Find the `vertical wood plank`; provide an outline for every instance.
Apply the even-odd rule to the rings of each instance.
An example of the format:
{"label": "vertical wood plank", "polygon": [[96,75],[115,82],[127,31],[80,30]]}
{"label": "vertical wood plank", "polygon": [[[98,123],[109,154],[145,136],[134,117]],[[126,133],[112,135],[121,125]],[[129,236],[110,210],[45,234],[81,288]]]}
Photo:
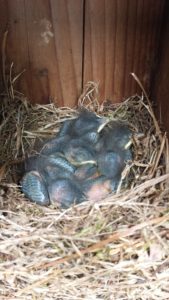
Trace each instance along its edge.
{"label": "vertical wood plank", "polygon": [[139,88],[137,84],[133,79],[130,74],[132,72],[136,73],[147,89],[149,89],[153,65],[155,64],[155,58],[157,54],[158,33],[162,18],[162,11],[165,1],[141,0],[115,0],[111,1],[101,0],[86,0],[85,21],[85,26],[84,83],[89,80],[100,82],[101,92],[100,101],[108,98],[114,102],[118,102],[138,92]]}
{"label": "vertical wood plank", "polygon": [[[147,70],[147,61],[148,63],[150,53],[149,52],[149,44],[151,44],[151,40],[149,36],[151,34],[153,34],[153,29],[151,33],[151,23],[152,15],[151,0],[150,0],[147,2],[144,0],[142,3],[142,13],[141,17],[142,21],[142,26],[140,30],[140,42],[139,48],[140,48],[139,53],[138,51],[139,57],[138,62],[136,68],[138,78],[139,77],[143,84],[145,89],[148,91],[148,87],[150,78],[150,64],[149,66],[149,70]],[[140,47],[140,45],[145,45],[143,46]],[[144,66],[144,68],[141,67]]]}
{"label": "vertical wood plank", "polygon": [[[136,30],[134,39],[134,43],[133,60],[132,68],[131,72],[134,72],[142,82],[142,78],[140,78],[140,71],[139,67],[140,55],[142,47],[143,47],[144,50],[145,45],[141,45],[142,34],[143,35],[147,31],[143,32],[143,22],[144,24],[143,15],[144,14],[143,7],[143,1],[145,0],[137,0],[136,20]],[[132,78],[131,91],[133,94],[137,93],[138,89],[138,86],[136,82]],[[144,65],[141,67],[144,68]]]}
{"label": "vertical wood plank", "polygon": [[[57,0],[53,1],[47,0],[11,0],[3,1],[1,3],[3,25],[8,23],[9,27],[8,49],[7,51],[9,62],[14,62],[15,72],[20,72],[26,68],[26,73],[21,77],[18,88],[23,92],[34,102],[46,103],[49,102],[49,97],[54,98],[58,105],[74,106],[81,92],[82,86],[82,75],[83,19],[83,0],[75,0],[63,1]],[[7,16],[7,22],[4,21],[5,11]],[[1,32],[4,27],[1,25]],[[1,33],[1,41],[3,37]]]}
{"label": "vertical wood plank", "polygon": [[32,101],[38,103],[45,103],[49,102],[49,97],[53,98],[60,105],[62,105],[62,96],[60,88],[60,79],[58,69],[58,65],[56,57],[54,38],[54,33],[51,20],[50,0],[25,0],[26,22],[27,26],[27,30],[29,53],[30,64],[31,74],[31,85],[30,87],[32,91]]}
{"label": "vertical wood plank", "polygon": [[[21,90],[35,102],[47,103],[50,96],[55,99],[59,105],[74,106],[83,86],[87,81],[92,80],[100,83],[100,100],[109,99],[114,103],[132,95],[138,91],[138,87],[130,75],[131,72],[135,72],[148,90],[150,85],[158,56],[159,36],[165,0],[68,0],[1,0],[0,23],[0,40],[7,23],[9,28],[9,34],[7,52],[9,60],[14,62],[16,73],[26,69],[26,73],[22,76],[18,83]],[[85,13],[85,20],[82,19]],[[84,30],[84,41],[83,38],[83,28]],[[85,3],[85,12],[83,10]]]}
{"label": "vertical wood plank", "polygon": [[[127,29],[127,23],[128,5],[128,1],[118,0],[117,3],[117,8],[116,13],[117,17],[116,38],[115,53],[115,64],[114,75],[115,79],[114,84],[114,92],[113,90],[114,95],[113,97],[116,102],[118,102],[122,100],[124,91],[125,75],[126,77],[125,70],[125,66],[127,58],[126,55],[126,51],[127,33],[126,35]],[[110,36],[109,39],[111,38]]]}
{"label": "vertical wood plank", "polygon": [[[1,52],[0,50],[1,56],[1,63],[2,61],[2,43],[4,35],[4,33],[7,29],[8,21],[7,4],[6,0],[1,0],[0,7],[0,46]],[[2,62],[0,65],[1,66],[0,71],[1,69],[0,74],[0,90],[2,91],[4,87],[3,86],[2,66]]]}
{"label": "vertical wood plank", "polygon": [[[27,34],[25,20],[25,9],[23,0],[18,0],[14,1],[6,0],[4,6],[0,8],[4,10],[3,14],[7,16],[7,21],[5,24],[5,29],[8,29],[7,45],[7,49],[6,53],[8,62],[7,67],[7,71],[9,74],[9,68],[11,63],[14,62],[13,75],[22,72],[25,68],[26,72],[16,81],[14,88],[23,92],[30,98],[29,85],[29,63],[27,38]],[[3,22],[5,22],[4,17],[2,18]]]}
{"label": "vertical wood plank", "polygon": [[7,13],[8,8],[8,4],[6,0],[1,0],[0,5],[0,40],[2,43],[4,31],[7,29],[8,21],[8,11]]}
{"label": "vertical wood plank", "polygon": [[84,46],[85,44],[84,53],[84,85],[88,81],[93,80],[99,84],[99,90],[102,99],[105,93],[104,90],[105,62],[105,1],[99,0],[100,1],[95,0],[89,1],[91,0],[86,0],[85,23],[85,35]]}
{"label": "vertical wood plank", "polygon": [[[116,15],[117,3],[116,1],[112,1],[106,0],[105,3],[105,72],[105,76],[104,80],[105,88],[104,98],[111,99],[112,93],[114,89],[115,81],[115,76],[114,72],[115,66],[115,58],[116,38],[116,28],[117,26],[116,21],[117,17]],[[110,38],[111,35],[111,40]]]}
{"label": "vertical wood plank", "polygon": [[[161,46],[160,38],[160,34],[162,26],[163,20],[164,11],[165,1],[158,1],[160,0],[155,1],[151,0],[149,8],[151,11],[149,23],[149,29],[147,39],[147,46],[146,51],[147,55],[145,58],[146,63],[145,64],[145,71],[143,75],[143,82],[149,93],[151,92],[151,88],[150,86],[154,76],[154,72],[158,61],[159,50]],[[152,28],[156,28],[156,30],[152,30]]]}
{"label": "vertical wood plank", "polygon": [[54,36],[57,59],[62,97],[64,106],[73,106],[77,103],[77,99],[81,92],[82,86],[82,64],[83,42],[83,0],[50,0],[51,5],[52,19],[54,31]]}
{"label": "vertical wood plank", "polygon": [[128,96],[132,94],[134,94],[135,90],[132,90],[132,86],[133,80],[130,73],[133,71],[134,59],[134,49],[136,38],[136,34],[137,14],[137,1],[129,0],[128,5],[128,11],[126,25],[127,25],[126,40],[126,56],[127,58],[125,64],[125,74],[126,72],[124,87],[124,95]]}
{"label": "vertical wood plank", "polygon": [[150,89],[151,93],[151,97],[156,103],[158,111],[157,112],[158,116],[163,123],[165,128],[168,132],[169,134],[169,99],[168,101],[169,95],[169,41],[169,4],[168,0],[166,0],[164,10],[162,28],[160,32],[160,41],[159,45],[160,45],[158,53],[158,59],[156,67],[156,69],[154,69],[154,73],[152,77],[151,87]]}

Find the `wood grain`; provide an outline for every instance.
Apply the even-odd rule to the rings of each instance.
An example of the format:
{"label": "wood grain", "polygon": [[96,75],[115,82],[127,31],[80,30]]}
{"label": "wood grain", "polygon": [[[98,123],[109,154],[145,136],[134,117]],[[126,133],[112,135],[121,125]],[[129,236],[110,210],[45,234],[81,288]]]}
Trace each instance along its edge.
{"label": "wood grain", "polygon": [[[1,54],[2,56],[2,43],[4,35],[4,33],[7,29],[8,25],[8,17],[7,8],[7,4],[6,0],[2,0],[0,4],[0,9],[1,7],[0,12],[0,40]],[[3,83],[2,68],[2,64],[1,62],[0,81],[0,90],[3,91]],[[2,62],[2,57],[1,60]]]}
{"label": "wood grain", "polygon": [[0,31],[2,41],[3,35],[2,28],[8,25],[9,31],[8,45],[7,52],[9,64],[14,61],[15,74],[26,68],[26,72],[17,83],[17,88],[27,96],[33,103],[45,103],[49,102],[51,97],[59,106],[73,106],[76,104],[82,88],[82,82],[83,26],[83,0],[68,0],[63,1],[57,0],[53,1],[47,0],[9,0],[1,2],[1,10],[3,25]]}
{"label": "wood grain", "polygon": [[62,103],[62,97],[60,87],[60,81],[57,62],[56,57],[53,26],[52,27],[50,4],[48,0],[34,0],[36,1],[25,0],[26,19],[29,53],[31,76],[32,102],[45,103],[49,102],[50,97],[56,100],[60,106]]}
{"label": "wood grain", "polygon": [[157,108],[157,114],[160,120],[163,124],[168,133],[169,133],[169,99],[168,101],[169,95],[169,3],[167,0],[164,9],[163,20],[162,27],[160,32],[160,38],[159,45],[160,45],[157,59],[158,59],[156,67],[154,70],[154,75],[152,78],[152,82],[150,90],[151,92],[151,96],[154,100],[156,104]]}
{"label": "wood grain", "polygon": [[[105,5],[105,16],[106,14],[105,21],[105,71],[105,81],[103,81],[105,85],[105,89],[106,93],[105,92],[104,98],[111,99],[112,95],[112,91],[114,90],[115,78],[114,70],[115,68],[115,57],[116,29],[116,18],[117,20],[116,12],[116,8],[117,4],[116,1],[112,1],[106,0]],[[114,29],[114,30],[111,29],[115,28]],[[111,35],[111,40],[110,38]]]}
{"label": "wood grain", "polygon": [[105,89],[104,85],[105,79],[105,1],[100,1],[95,0],[89,1],[87,0],[85,7],[85,25],[84,48],[84,85],[88,81],[92,80],[99,83],[99,88],[101,97],[103,97],[105,93]]}
{"label": "wood grain", "polygon": [[2,42],[3,32],[7,26],[9,30],[7,53],[9,62],[14,62],[15,74],[26,68],[26,72],[17,83],[17,88],[34,102],[47,103],[52,98],[61,106],[75,106],[78,98],[86,81],[94,81],[100,83],[100,101],[108,99],[114,102],[118,102],[140,91],[130,74],[131,72],[135,72],[149,93],[159,55],[159,50],[161,46],[159,41],[161,25],[163,21],[164,6],[167,0],[13,0],[1,0],[0,21],[0,38]]}
{"label": "wood grain", "polygon": [[84,63],[84,83],[90,80],[100,82],[100,91],[101,89],[100,102],[108,98],[113,102],[118,102],[140,91],[136,83],[129,74],[134,71],[143,83],[145,88],[149,90],[152,72],[156,59],[158,47],[158,41],[159,29],[162,19],[162,11],[164,6],[165,0],[160,1],[148,0],[115,0],[111,1],[105,0],[86,0],[85,18]]}
{"label": "wood grain", "polygon": [[148,2],[144,0],[143,17],[142,29],[141,40],[141,45],[145,46],[144,47],[142,46],[141,49],[139,57],[139,63],[138,65],[139,75],[145,88],[148,92],[149,94],[150,90],[151,78],[153,75],[152,73],[154,69],[154,67],[156,63],[156,56],[158,55],[159,45],[159,31],[162,21],[162,9],[164,6],[164,1],[158,1],[149,0]]}
{"label": "wood grain", "polygon": [[54,31],[54,37],[59,76],[60,80],[60,89],[62,94],[62,98],[64,106],[74,106],[77,102],[78,96],[80,95],[82,87],[82,70],[83,38],[83,0],[51,0],[51,5],[52,19]]}
{"label": "wood grain", "polygon": [[[125,66],[127,59],[126,47],[127,45],[127,28],[128,24],[127,23],[128,5],[128,1],[118,0],[117,2],[116,17],[117,19],[116,24],[116,35],[115,40],[116,38],[115,51],[116,55],[115,56],[115,61],[114,78],[115,76],[114,82],[113,99],[116,103],[122,100],[124,93],[124,86],[126,73],[125,72]],[[110,35],[109,40],[111,37]]]}
{"label": "wood grain", "polygon": [[25,69],[27,72],[21,76],[19,80],[16,81],[14,88],[25,93],[29,97],[30,95],[28,85],[29,87],[29,58],[28,54],[27,35],[25,20],[25,12],[24,1],[20,0],[12,1],[6,0],[4,6],[0,8],[5,10],[3,12],[5,17],[3,17],[1,21],[4,22],[2,25],[3,30],[8,30],[7,44],[7,48],[6,52],[7,58],[6,72],[9,76],[9,69],[12,62],[14,63],[13,74],[13,78],[17,74],[21,72]]}

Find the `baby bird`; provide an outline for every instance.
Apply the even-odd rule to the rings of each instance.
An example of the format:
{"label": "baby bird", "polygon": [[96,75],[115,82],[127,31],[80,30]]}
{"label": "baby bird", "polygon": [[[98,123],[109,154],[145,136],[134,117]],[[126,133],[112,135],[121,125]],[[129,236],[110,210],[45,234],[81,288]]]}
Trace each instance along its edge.
{"label": "baby bird", "polygon": [[50,205],[50,196],[48,192],[48,185],[54,180],[60,176],[67,178],[71,178],[73,173],[74,173],[75,169],[60,153],[56,153],[48,156],[41,155],[37,156],[33,156],[29,158],[25,161],[24,175],[21,181],[21,189],[24,194],[32,201],[38,204],[43,205]]}
{"label": "baby bird", "polygon": [[86,178],[96,177],[98,174],[98,170],[96,166],[91,164],[87,164],[89,163],[82,165],[78,167],[77,168],[75,172],[75,175],[78,179],[83,180],[88,179]]}
{"label": "baby bird", "polygon": [[40,154],[47,155],[53,154],[55,152],[60,152],[70,140],[70,136],[66,135],[63,136],[57,137],[56,137],[52,139],[51,139],[43,145],[42,150],[41,148]]}
{"label": "baby bird", "polygon": [[50,204],[49,194],[45,182],[39,173],[35,171],[30,171],[24,175],[20,183],[21,183],[21,189],[22,191],[25,195],[27,197],[33,202],[34,202],[40,205],[44,205],[45,206]]}
{"label": "baby bird", "polygon": [[72,128],[74,119],[72,120],[73,119],[64,121],[61,127],[57,136],[57,137],[61,137],[71,135]]}
{"label": "baby bird", "polygon": [[91,112],[85,109],[83,109],[79,112],[79,116],[76,118],[72,120],[66,121],[62,126],[59,134],[60,136],[67,135],[71,136],[73,138],[80,137],[84,135],[89,132],[99,132],[105,125],[108,122],[106,118],[102,118]]}
{"label": "baby bird", "polygon": [[53,204],[57,204],[63,208],[68,208],[74,204],[77,204],[82,202],[82,201],[86,200],[86,198],[80,188],[78,188],[77,184],[74,183],[71,179],[65,178],[58,178],[50,183],[48,186],[48,190],[50,198],[50,202]]}
{"label": "baby bird", "polygon": [[121,151],[129,149],[131,142],[132,135],[131,131],[126,124],[124,124],[118,121],[110,121],[107,126],[103,128],[100,139],[96,147],[98,152],[99,151],[105,150],[108,151],[116,151],[121,150]]}
{"label": "baby bird", "polygon": [[[22,173],[24,174],[31,171],[36,171],[40,174],[44,173],[46,171],[51,168],[52,170],[57,168],[57,173],[62,171],[62,174],[70,173],[74,173],[76,168],[67,161],[63,154],[57,152],[48,156],[46,155],[40,155],[32,156],[26,159],[24,163],[24,167],[22,167]],[[56,175],[56,170],[55,173]]]}
{"label": "baby bird", "polygon": [[114,151],[105,152],[105,151],[98,155],[98,168],[101,174],[105,176],[107,178],[115,178],[120,176],[125,166],[125,161],[124,163],[123,155],[120,154],[122,153],[112,152]]}
{"label": "baby bird", "polygon": [[86,133],[82,136],[81,135],[81,140],[82,140],[88,143],[93,146],[96,145],[96,144],[99,140],[100,137],[99,132],[91,131],[90,131]]}
{"label": "baby bird", "polygon": [[28,159],[26,167],[26,172],[21,181],[21,189],[26,196],[32,201],[38,204],[43,205],[48,205],[54,203],[59,205],[64,208],[66,208],[73,204],[79,203],[85,199],[84,194],[81,189],[77,179],[74,174],[76,167],[72,166],[66,159],[63,154],[57,152],[49,156],[41,155]]}
{"label": "baby bird", "polygon": [[72,179],[68,178],[57,178],[54,180],[49,179],[45,180],[39,173],[35,171],[27,172],[22,179],[21,184],[21,189],[25,196],[29,198],[33,202],[40,205],[46,206],[50,204],[57,204],[63,208],[67,208],[74,204],[80,203],[86,199],[84,194],[78,186],[76,182],[75,184]]}
{"label": "baby bird", "polygon": [[89,201],[92,200],[100,200],[108,195],[111,191],[111,183],[109,179],[108,179],[104,176],[100,176],[93,179],[90,179],[86,180],[83,184],[83,186],[86,196]]}
{"label": "baby bird", "polygon": [[108,121],[107,119],[102,117],[102,118],[98,116],[92,112],[86,110],[82,110],[82,111],[77,119],[75,120],[74,125],[74,132],[79,136],[81,136],[89,132],[100,132],[104,126],[108,123]]}
{"label": "baby bird", "polygon": [[72,164],[76,166],[82,165],[85,164],[96,164],[94,157],[95,154],[92,148],[79,138],[77,139],[72,139],[66,146],[63,150],[63,152],[67,160]]}
{"label": "baby bird", "polygon": [[57,152],[47,156],[40,156],[38,160],[39,164],[41,167],[41,169],[43,169],[47,166],[56,166],[62,168],[62,172],[64,169],[66,173],[67,172],[74,173],[76,168],[70,163],[62,153]]}

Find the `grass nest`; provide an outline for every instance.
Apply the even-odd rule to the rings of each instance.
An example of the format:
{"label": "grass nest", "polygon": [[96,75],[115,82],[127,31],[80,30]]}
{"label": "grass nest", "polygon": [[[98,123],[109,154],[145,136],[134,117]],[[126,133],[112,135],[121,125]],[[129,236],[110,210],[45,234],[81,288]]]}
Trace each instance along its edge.
{"label": "grass nest", "polygon": [[[156,119],[150,102],[143,88],[135,75],[133,75],[142,88],[144,95],[140,96],[136,95],[119,104],[114,105],[107,102],[98,104],[98,86],[91,82],[87,84],[79,100],[79,106],[84,106],[100,115],[104,115],[112,119],[119,119],[128,123],[133,131],[133,161],[128,163],[122,175],[121,183],[116,194],[112,194],[100,201],[90,202],[85,202],[65,210],[58,209],[54,207],[41,207],[26,200],[15,182],[15,175],[13,167],[29,153],[33,152],[36,144],[41,142],[57,133],[63,121],[72,118],[77,115],[77,110],[65,107],[60,108],[53,103],[46,105],[31,105],[23,95],[14,90],[13,85],[9,84],[7,92],[1,95],[0,111],[1,119],[0,131],[1,135],[0,157],[1,161],[0,176],[0,217],[1,221],[0,240],[0,289],[1,299],[64,299],[75,300],[84,299],[88,300],[107,299],[148,299],[169,299],[169,225],[168,198],[169,190],[168,157],[168,144],[166,134],[161,129]],[[123,183],[127,185],[122,189]]]}

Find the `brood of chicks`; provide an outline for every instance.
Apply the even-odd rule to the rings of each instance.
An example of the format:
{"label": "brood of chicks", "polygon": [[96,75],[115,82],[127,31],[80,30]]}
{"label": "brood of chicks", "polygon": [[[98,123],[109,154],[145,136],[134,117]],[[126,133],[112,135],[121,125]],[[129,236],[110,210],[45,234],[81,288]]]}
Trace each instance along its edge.
{"label": "brood of chicks", "polygon": [[74,204],[80,203],[85,200],[100,199],[112,192],[116,191],[124,168],[127,160],[131,160],[132,156],[129,147],[131,140],[131,132],[127,126],[116,121],[109,121],[103,117],[102,118],[91,112],[85,110],[80,112],[76,119],[65,121],[62,126],[57,136],[44,144],[39,154],[26,159],[24,165],[24,175],[21,181],[21,190],[30,200],[40,205],[59,204],[62,208],[67,208]]}

